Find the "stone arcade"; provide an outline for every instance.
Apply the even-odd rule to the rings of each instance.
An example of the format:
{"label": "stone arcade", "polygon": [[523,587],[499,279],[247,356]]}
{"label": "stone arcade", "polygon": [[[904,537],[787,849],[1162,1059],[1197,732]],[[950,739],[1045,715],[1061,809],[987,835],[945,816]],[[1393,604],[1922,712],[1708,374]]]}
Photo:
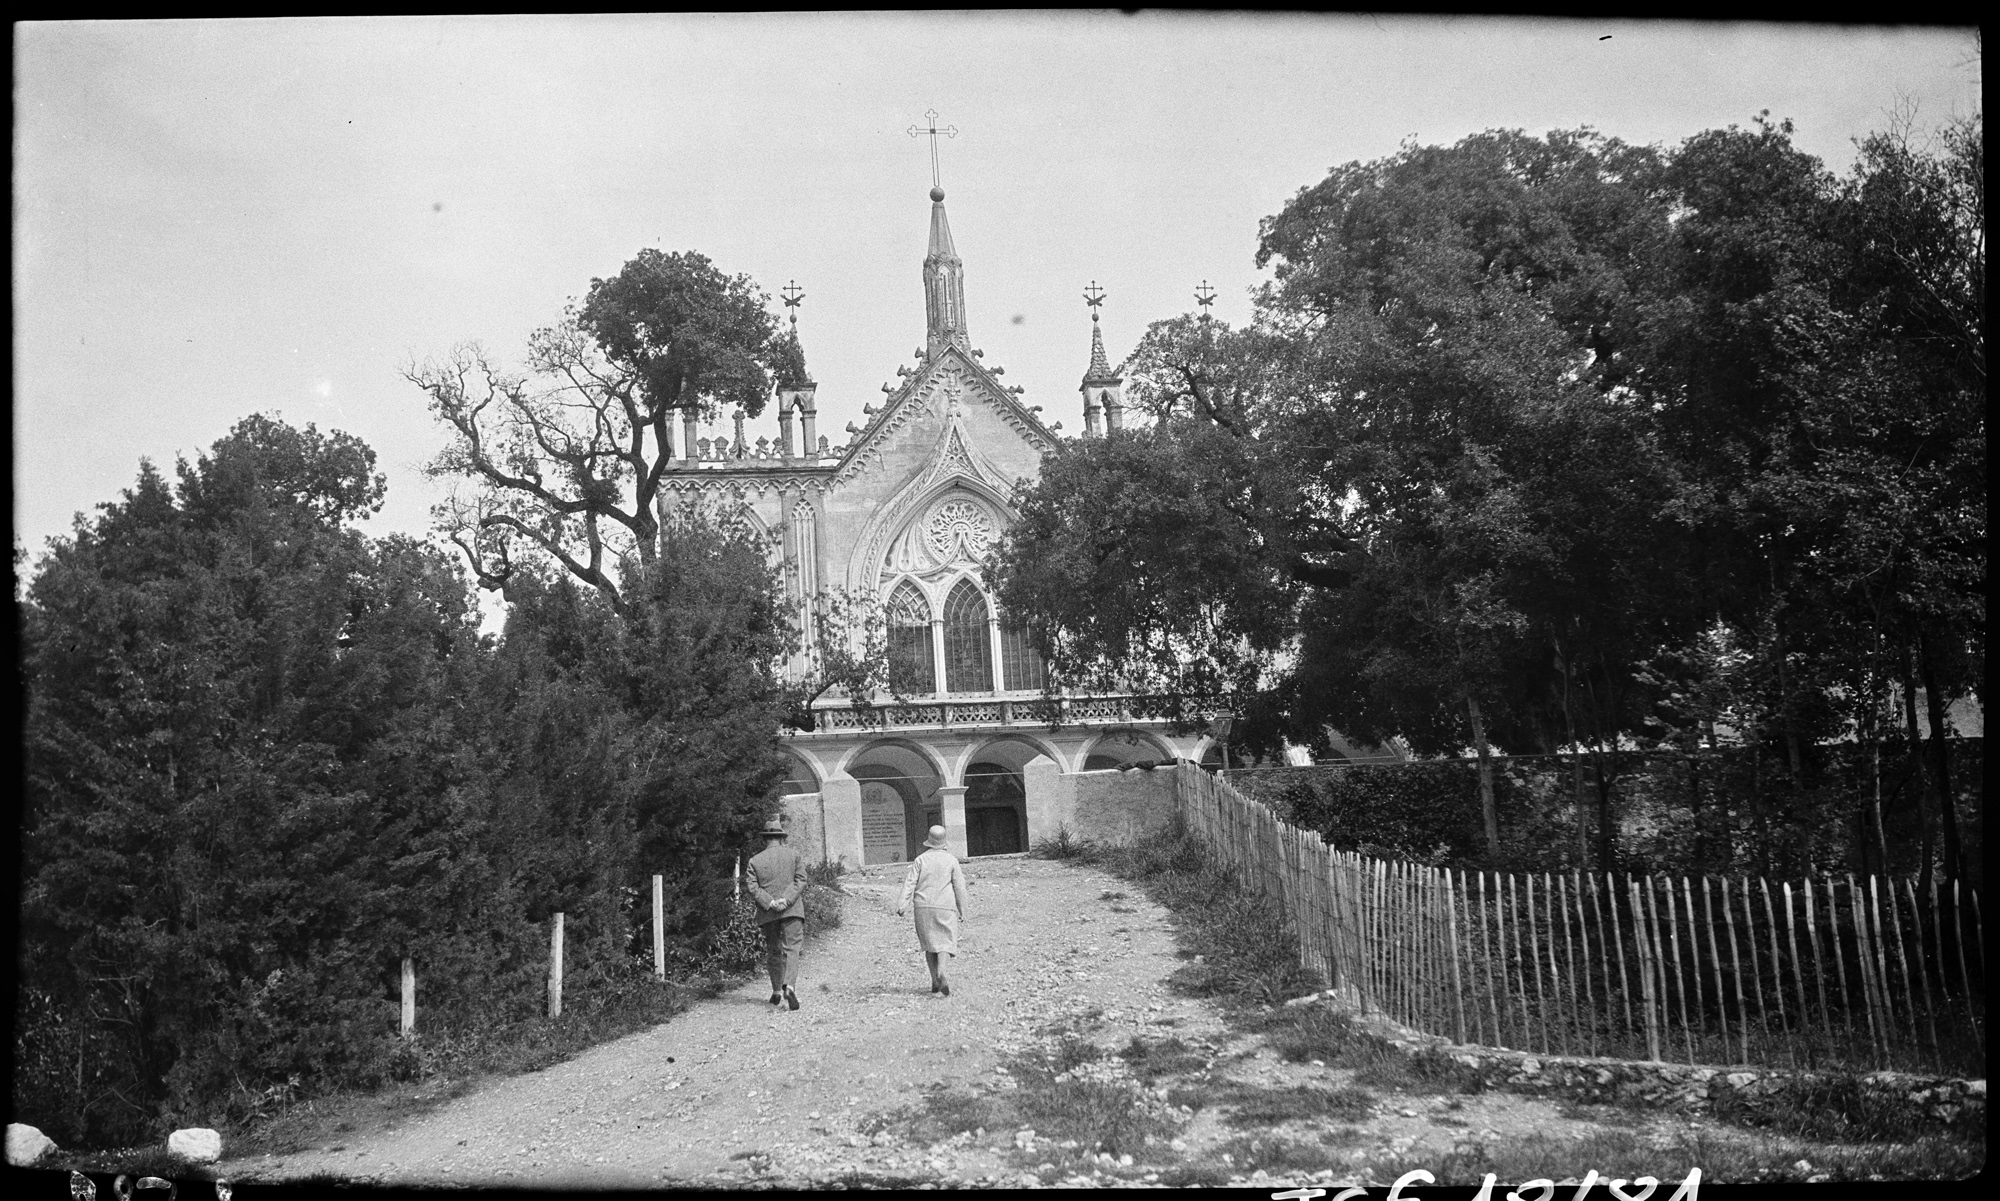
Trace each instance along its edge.
{"label": "stone arcade", "polygon": [[[833,447],[816,429],[815,385],[806,377],[779,380],[779,438],[748,444],[739,412],[733,439],[704,439],[689,416],[662,505],[740,497],[780,558],[788,596],[807,613],[807,597],[834,587],[879,597],[888,621],[889,652],[908,702],[856,711],[845,697],[824,697],[814,705],[815,729],[780,735],[794,762],[784,815],[801,850],[854,866],[905,861],[917,852],[929,825],[942,824],[960,857],[1020,852],[1063,827],[1086,837],[1120,837],[1164,820],[1166,799],[1149,772],[1116,768],[1207,755],[1212,740],[1132,718],[1119,695],[1071,695],[1059,700],[1060,721],[1051,729],[1042,663],[997,608],[980,573],[979,561],[1016,517],[1008,502],[1016,481],[1034,478],[1057,437],[981,359],[967,337],[962,264],[953,245],[941,188],[934,187],[923,276],[928,329],[913,366],[898,367],[901,384],[843,447]],[[1083,385],[1086,434],[1122,425],[1122,379],[1107,361],[1093,312],[1092,347]]]}

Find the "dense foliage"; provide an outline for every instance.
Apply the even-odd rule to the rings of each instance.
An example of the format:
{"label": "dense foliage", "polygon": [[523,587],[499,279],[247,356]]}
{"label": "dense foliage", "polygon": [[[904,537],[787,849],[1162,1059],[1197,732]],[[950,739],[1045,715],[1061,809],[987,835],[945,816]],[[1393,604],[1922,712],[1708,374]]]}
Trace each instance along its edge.
{"label": "dense foliage", "polygon": [[[1845,179],[1796,148],[1785,123],[1702,132],[1671,148],[1632,146],[1597,133],[1495,131],[1338,167],[1261,224],[1257,261],[1272,270],[1247,329],[1182,316],[1153,324],[1128,365],[1138,428],[1067,443],[1019,499],[1024,516],[995,566],[1002,597],[1062,679],[1182,692],[1186,719],[1226,706],[1247,749],[1398,737],[1420,755],[1475,750],[1481,764],[1474,805],[1488,856],[1504,851],[1494,753],[1584,752],[1608,781],[1607,756],[1621,746],[1694,751],[1742,742],[1771,752],[1738,811],[1688,790],[1692,862],[1723,869],[1750,844],[1823,823],[1854,831],[1853,863],[1970,873],[1942,715],[1983,680],[1984,534],[1983,124],[1975,115],[1924,149],[1903,136],[1871,136]],[[1870,780],[1834,798],[1816,791],[1811,747],[1846,736],[1872,748]],[[1610,785],[1576,821],[1608,867],[1621,839]],[[1920,774],[1900,798],[1917,812],[1913,844],[1890,846],[1887,775]]]}
{"label": "dense foliage", "polygon": [[739,526],[689,513],[662,524],[663,557],[628,574],[622,618],[604,596],[565,577],[517,571],[504,637],[481,638],[467,580],[448,554],[398,535],[372,540],[352,526],[383,497],[372,451],[354,438],[252,416],[170,482],[153,468],[34,563],[22,606],[26,802],[16,1024],[15,1109],[66,1145],[150,1138],[163,1122],[212,1125],[242,1114],[270,1090],[370,1083],[400,1069],[397,1014],[402,958],[418,964],[423,1034],[435,1037],[531,1017],[543,1006],[550,914],[566,913],[568,990],[625,989],[642,978],[650,874],[667,877],[671,952],[685,965],[727,948],[730,860],[772,811],[781,767],[770,736],[785,712],[772,667],[791,646],[760,541]]}

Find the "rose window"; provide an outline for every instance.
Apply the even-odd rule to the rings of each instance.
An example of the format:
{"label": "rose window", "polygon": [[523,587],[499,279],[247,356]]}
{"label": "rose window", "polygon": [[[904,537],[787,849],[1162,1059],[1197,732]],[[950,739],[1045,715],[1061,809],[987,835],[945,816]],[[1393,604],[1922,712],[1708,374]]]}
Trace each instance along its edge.
{"label": "rose window", "polygon": [[951,500],[942,505],[930,516],[925,529],[925,539],[928,550],[941,562],[950,562],[960,558],[976,560],[982,558],[994,539],[993,518],[981,507],[967,500]]}

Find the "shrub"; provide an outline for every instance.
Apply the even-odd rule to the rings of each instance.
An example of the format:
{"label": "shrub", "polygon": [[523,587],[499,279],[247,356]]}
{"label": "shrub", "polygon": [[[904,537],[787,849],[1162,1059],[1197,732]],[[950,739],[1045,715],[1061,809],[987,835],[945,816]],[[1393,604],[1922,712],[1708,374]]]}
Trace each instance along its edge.
{"label": "shrub", "polygon": [[1079,860],[1085,862],[1095,861],[1100,849],[1091,841],[1073,835],[1064,824],[1059,826],[1055,835],[1035,843],[1030,852],[1032,857],[1056,860]]}

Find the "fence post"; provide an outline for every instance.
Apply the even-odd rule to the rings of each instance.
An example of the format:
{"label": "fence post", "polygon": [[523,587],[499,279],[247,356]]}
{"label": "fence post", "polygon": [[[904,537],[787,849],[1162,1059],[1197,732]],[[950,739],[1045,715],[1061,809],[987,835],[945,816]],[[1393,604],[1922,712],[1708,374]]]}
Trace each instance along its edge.
{"label": "fence post", "polygon": [[664,957],[664,911],[663,874],[654,874],[652,878],[652,904],[653,920],[652,924],[654,968],[656,980],[664,981],[666,977]]}
{"label": "fence post", "polygon": [[1524,872],[1525,914],[1527,929],[1527,967],[1533,974],[1538,1025],[1544,1054],[1554,1053],[1557,1044],[1550,1031],[1548,999],[1543,986],[1542,959],[1539,937],[1533,874]]}
{"label": "fence post", "polygon": [[[1963,907],[1961,897],[1970,890],[1961,891],[1960,881],[1955,878],[1952,882],[1953,939],[1961,975],[1961,983],[1969,1021],[1982,1055],[1985,1051],[1985,1041],[1978,1014],[1975,1009],[1964,950],[1965,943],[1961,913]],[[1972,894],[1975,904],[1974,936],[1982,933],[1976,910],[1976,894]],[[1983,955],[1982,951],[1982,979],[1983,975]]]}
{"label": "fence post", "polygon": [[[1881,998],[1885,1047],[1893,1051],[1898,1020],[1890,971],[1893,962],[1889,957],[1886,937],[1884,936],[1880,902],[1879,875],[1869,874],[1869,902],[1870,938],[1877,992]],[[1906,977],[1904,997],[1910,997]]]}
{"label": "fence post", "polygon": [[554,914],[551,928],[550,961],[547,990],[547,1010],[549,1018],[560,1018],[562,1010],[563,956],[564,940],[564,912],[558,911]]}
{"label": "fence post", "polygon": [[[1834,877],[1823,877],[1822,882],[1826,887],[1826,924],[1834,952],[1834,977],[1840,981],[1840,1013],[1848,1025],[1848,1049],[1852,1050],[1854,1039],[1854,1003],[1848,1000],[1848,962],[1840,950],[1840,897],[1834,893]],[[1874,1052],[1874,1026],[1868,1027],[1868,1049]],[[1860,931],[1855,931],[1856,949],[1860,949]]]}
{"label": "fence post", "polygon": [[[1693,983],[1694,1008],[1693,1013],[1698,1032],[1706,1035],[1706,993],[1700,969],[1700,936],[1698,920],[1692,901],[1691,878],[1684,874],[1682,878],[1682,909],[1688,921],[1689,932],[1688,955],[1689,975]],[[1726,1034],[1722,1062],[1727,1062]],[[1671,879],[1668,883],[1670,899],[1672,894]],[[1699,1058],[1706,1060],[1705,1048]]]}
{"label": "fence post", "polygon": [[[1760,876],[1759,882],[1765,908],[1773,969],[1773,991],[1780,1018],[1780,1032],[1789,1034],[1790,1027],[1783,995],[1784,984],[1783,959],[1768,881]],[[1787,932],[1798,993],[1800,1018],[1799,1030],[1802,1034],[1807,1028],[1808,1016],[1796,938],[1792,930],[1793,919],[1788,883],[1784,894],[1787,913]],[[1746,936],[1751,941],[1753,965],[1755,960],[1754,917],[1747,876],[1743,880],[1746,920]],[[1770,1028],[1759,975],[1757,989],[1760,1026],[1766,1040],[1770,1038]],[[1802,1040],[1786,1037],[1787,1062],[1796,1068],[1798,1060],[1796,1046]]]}
{"label": "fence post", "polygon": [[[1567,879],[1557,873],[1553,876],[1555,887],[1551,892],[1552,900],[1560,895],[1560,911],[1563,934],[1564,958],[1563,966],[1567,977],[1567,988],[1571,1025],[1580,1055],[1586,1053],[1586,1031],[1582,1012],[1579,1008],[1576,961],[1576,940],[1572,937],[1569,916],[1569,892]],[[1594,1005],[1591,1025],[1594,1032]],[[1587,977],[1584,990],[1588,991]]]}
{"label": "fence post", "polygon": [[1879,1067],[1888,1067],[1888,1030],[1885,1023],[1876,1016],[1876,984],[1874,980],[1874,950],[1868,938],[1868,905],[1862,904],[1862,892],[1854,880],[1854,873],[1848,873],[1848,919],[1854,923],[1854,972],[1862,990],[1862,1005],[1868,1014],[1868,1046],[1874,1053]]}
{"label": "fence post", "polygon": [[1889,928],[1894,939],[1896,954],[1895,961],[1900,971],[1910,1026],[1910,1041],[1913,1047],[1922,1047],[1921,1030],[1917,1019],[1916,992],[1910,977],[1908,958],[1905,948],[1893,877],[1889,877],[1886,890],[1890,917]]}
{"label": "fence post", "polygon": [[[1593,1057],[1599,1053],[1598,1016],[1594,992],[1594,982],[1589,949],[1589,925],[1584,903],[1584,882],[1586,873],[1580,869],[1573,871],[1570,882],[1575,884],[1575,906],[1578,937],[1582,963],[1582,978],[1589,1025],[1587,1031],[1589,1052]],[[1608,984],[1607,980],[1606,1014],[1608,1019],[1609,1007]],[[1600,944],[1600,960],[1605,958]]]}
{"label": "fence post", "polygon": [[[1664,885],[1671,953],[1673,957],[1673,978],[1670,986],[1678,990],[1684,1032],[1684,1041],[1690,1066],[1696,1062],[1693,1040],[1693,1029],[1689,1016],[1687,1001],[1687,988],[1683,973],[1678,932],[1678,919],[1674,904],[1675,899],[1670,876],[1659,882]],[[1649,902],[1653,899],[1653,888],[1655,881],[1648,877]]]}
{"label": "fence post", "polygon": [[[1512,909],[1517,992],[1523,1017],[1523,1049],[1531,1049],[1529,1045],[1530,1024],[1528,1018],[1528,996],[1526,978],[1526,971],[1536,971],[1537,998],[1540,994],[1539,972],[1533,960],[1524,952],[1521,931],[1522,907],[1514,873],[1508,872],[1506,878],[1508,908]],[[1540,1053],[1544,1055],[1549,1053],[1545,1015],[1538,1012],[1534,1016],[1540,1039]]]}
{"label": "fence post", "polygon": [[1925,960],[1924,928],[1922,915],[1913,881],[1906,878],[1904,882],[1912,913],[1918,979],[1924,995],[1926,1019],[1934,1069],[1942,1072],[1943,1064],[1936,1025],[1935,1010]]}
{"label": "fence post", "polygon": [[[1826,977],[1817,924],[1814,894],[1809,876],[1802,883],[1805,917],[1809,943],[1815,968],[1815,986],[1822,1017],[1822,1026],[1828,1037],[1829,1045],[1835,1041],[1826,987]],[[1789,906],[1789,882],[1784,885]]]}
{"label": "fence post", "polygon": [[[1720,877],[1724,917],[1731,954],[1732,977],[1738,1010],[1738,1032],[1742,1063],[1751,1063],[1748,1039],[1748,1014],[1742,985],[1743,979],[1739,942],[1734,922],[1727,876]],[[1743,890],[1745,903],[1746,925],[1751,945],[1753,974],[1756,970],[1754,927],[1754,914],[1750,909],[1750,895],[1746,876]],[[1761,974],[1753,976],[1752,989],[1757,992],[1760,1005],[1760,1015],[1763,1011]],[[1773,965],[1782,998],[1782,967],[1774,955]],[[1704,895],[1706,901],[1708,882],[1704,877]],[[1768,1022],[1765,1032],[1768,1039]],[[1718,995],[1722,987],[1718,984]]]}
{"label": "fence post", "polygon": [[[1461,1044],[1467,1043],[1464,998],[1464,989],[1462,981],[1456,917],[1457,911],[1457,892],[1452,871],[1447,867],[1444,872],[1444,901],[1446,908],[1446,931],[1451,954],[1452,988],[1456,1014],[1457,1041]],[[1474,1015],[1476,1020],[1477,1012],[1475,1007]]]}
{"label": "fence post", "polygon": [[[1487,895],[1487,873],[1481,869],[1477,874],[1479,905],[1478,919],[1481,955],[1487,969],[1487,995],[1489,1012],[1494,1024],[1494,1045],[1504,1048],[1506,1039],[1501,1020],[1501,1003],[1505,996],[1504,983],[1504,962],[1501,963],[1502,971],[1497,978],[1494,969],[1493,943],[1489,941]],[[1500,954],[1504,961],[1504,946]]]}
{"label": "fence post", "polygon": [[1611,915],[1611,930],[1609,939],[1605,937],[1604,915],[1598,892],[1596,875],[1591,877],[1593,907],[1598,918],[1600,945],[1606,960],[1607,994],[1610,988],[1609,977],[1611,948],[1608,944],[1615,944],[1618,979],[1618,991],[1625,1021],[1625,1031],[1627,1038],[1638,1033],[1633,1018],[1626,959],[1622,935],[1622,921],[1619,915],[1618,896],[1612,874],[1608,870],[1604,875],[1605,892],[1608,896]]}
{"label": "fence post", "polygon": [[415,978],[413,958],[405,955],[401,962],[401,990],[400,1037],[410,1038],[415,1032]]}

